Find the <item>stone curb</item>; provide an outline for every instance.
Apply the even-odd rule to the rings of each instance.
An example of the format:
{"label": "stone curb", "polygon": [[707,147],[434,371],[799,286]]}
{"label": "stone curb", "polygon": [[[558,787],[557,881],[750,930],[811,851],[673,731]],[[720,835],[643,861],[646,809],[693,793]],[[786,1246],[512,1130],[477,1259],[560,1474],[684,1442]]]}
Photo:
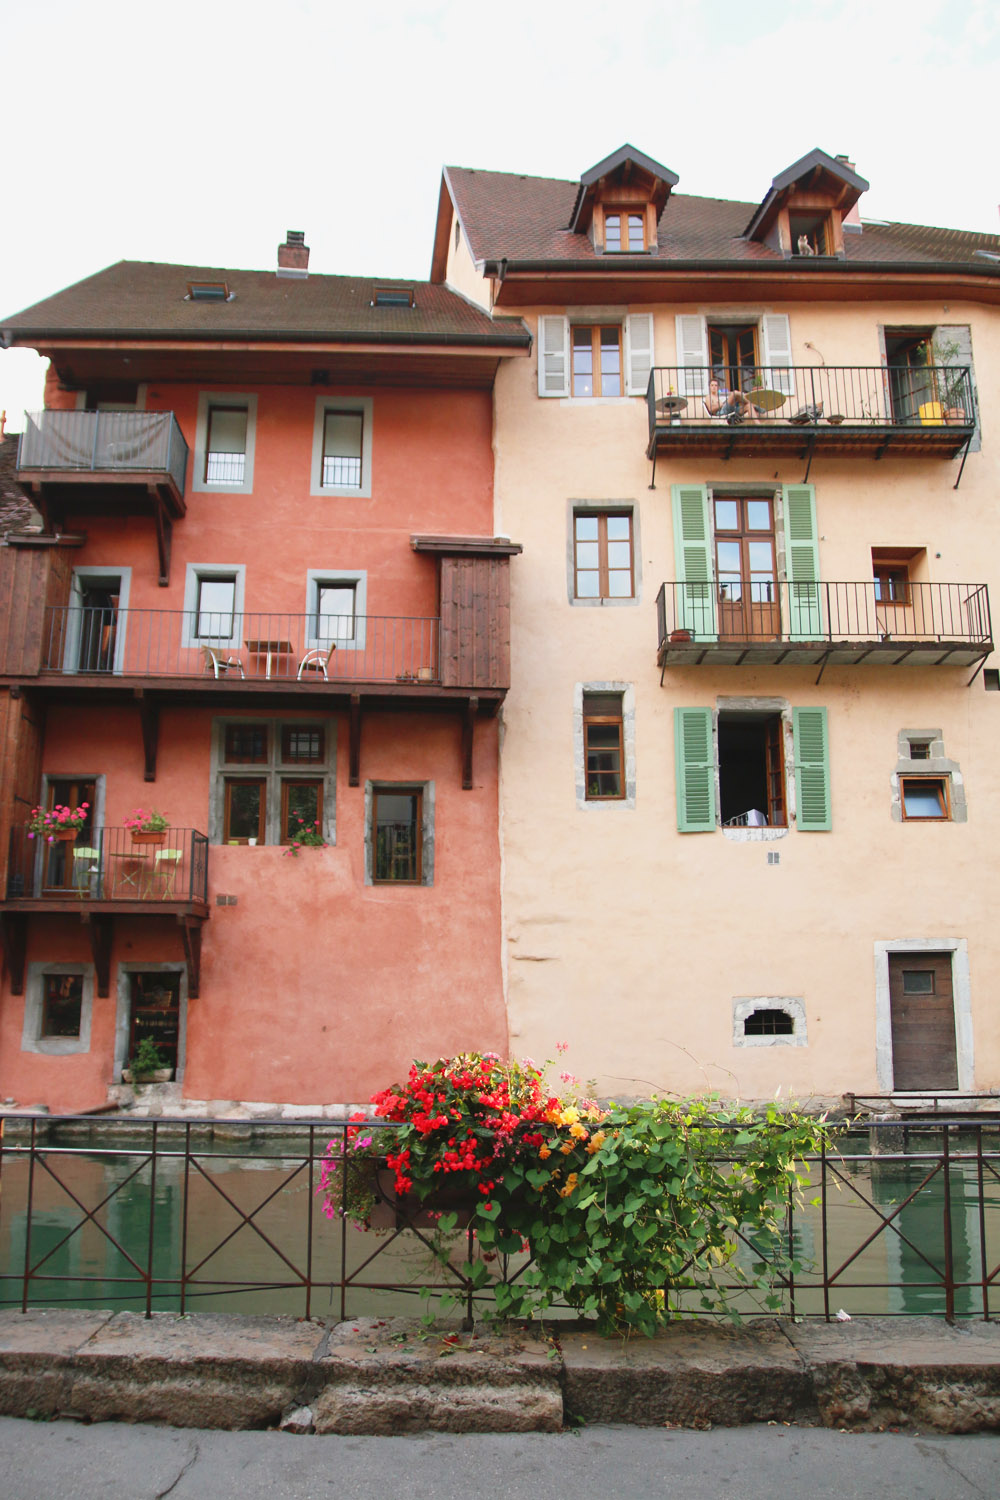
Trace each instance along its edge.
{"label": "stone curb", "polygon": [[361,1318],[331,1325],[279,1317],[118,1313],[38,1309],[0,1312],[0,1415],[143,1421],[232,1430],[283,1426],[293,1432],[376,1434],[424,1431],[554,1431],[573,1421],[704,1428],[758,1422],[800,1423],[864,1431],[904,1425],[953,1434],[1000,1430],[1000,1325],[979,1323],[950,1327],[936,1320],[877,1318],[830,1324],[764,1319],[735,1328],[696,1320],[679,1321],[652,1339],[614,1340],[549,1324],[554,1340],[527,1330],[464,1335],[441,1325],[429,1333],[413,1320]]}

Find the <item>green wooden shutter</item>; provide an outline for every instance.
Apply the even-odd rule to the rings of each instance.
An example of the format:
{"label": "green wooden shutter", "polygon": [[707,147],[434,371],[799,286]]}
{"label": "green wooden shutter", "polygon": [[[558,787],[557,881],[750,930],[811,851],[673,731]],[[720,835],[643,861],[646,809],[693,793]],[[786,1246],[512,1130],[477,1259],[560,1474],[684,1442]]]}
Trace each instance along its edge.
{"label": "green wooden shutter", "polygon": [[674,484],[671,489],[674,527],[676,584],[674,591],[675,627],[689,630],[698,641],[715,641],[718,635],[715,606],[715,588],[712,565],[707,486]]}
{"label": "green wooden shutter", "polygon": [[791,485],[783,487],[785,546],[788,583],[788,619],[786,623],[788,639],[792,641],[823,640],[824,633],[819,574],[818,534],[814,485]]}
{"label": "green wooden shutter", "polygon": [[674,709],[675,755],[678,830],[682,832],[710,832],[715,830],[715,767],[712,726],[712,712],[710,708],[693,707]]}
{"label": "green wooden shutter", "polygon": [[827,715],[826,708],[793,708],[793,730],[795,759],[796,809],[797,827],[803,831],[828,831],[832,828],[830,796],[829,757]]}

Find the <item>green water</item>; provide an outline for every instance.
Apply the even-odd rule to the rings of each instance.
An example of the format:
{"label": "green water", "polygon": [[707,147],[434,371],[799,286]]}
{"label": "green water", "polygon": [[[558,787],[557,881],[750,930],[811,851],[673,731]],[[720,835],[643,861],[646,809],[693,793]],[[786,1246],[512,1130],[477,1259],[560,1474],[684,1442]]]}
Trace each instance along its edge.
{"label": "green water", "polygon": [[[264,1147],[248,1142],[200,1147],[187,1169],[179,1147],[157,1156],[155,1175],[147,1155],[135,1144],[109,1155],[97,1148],[48,1145],[33,1167],[31,1241],[27,1246],[29,1161],[7,1145],[0,1169],[0,1305],[20,1307],[27,1263],[29,1305],[146,1309],[146,1290],[140,1277],[151,1270],[154,1310],[180,1311],[182,1265],[188,1280],[183,1305],[187,1311],[306,1314],[305,1278],[314,1283],[307,1310],[315,1316],[421,1314],[427,1307],[418,1292],[425,1281],[444,1279],[414,1232],[382,1237],[324,1219],[302,1164],[300,1140]],[[794,1212],[794,1246],[804,1269],[796,1284],[795,1312],[810,1315],[843,1308],[851,1314],[944,1314],[944,1175],[920,1160],[843,1161],[827,1177],[827,1273],[834,1282],[826,1301],[818,1284],[823,1264],[822,1208],[807,1201]],[[975,1161],[954,1161],[949,1171],[955,1314],[983,1317],[982,1282],[1000,1262],[1000,1161],[994,1160],[980,1179]],[[765,1309],[742,1294],[734,1300],[742,1312]],[[989,1312],[1000,1316],[1000,1288],[992,1287]],[[820,1194],[818,1170],[804,1198]],[[464,1239],[455,1250],[455,1263],[464,1259]],[[341,1302],[341,1278],[349,1284]]]}

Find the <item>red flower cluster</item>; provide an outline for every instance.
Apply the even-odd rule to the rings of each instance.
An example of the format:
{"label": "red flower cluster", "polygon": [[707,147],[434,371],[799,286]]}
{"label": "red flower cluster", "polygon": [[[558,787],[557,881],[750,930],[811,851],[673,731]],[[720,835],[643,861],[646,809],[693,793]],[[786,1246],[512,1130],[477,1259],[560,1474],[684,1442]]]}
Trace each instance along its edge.
{"label": "red flower cluster", "polygon": [[535,1132],[525,1134],[523,1126],[544,1120],[545,1112],[560,1102],[546,1096],[543,1075],[531,1065],[515,1062],[504,1063],[494,1054],[466,1054],[432,1064],[413,1063],[405,1085],[396,1084],[372,1096],[378,1115],[402,1127],[396,1134],[397,1152],[387,1155],[387,1163],[395,1173],[398,1194],[412,1189],[414,1174],[422,1184],[432,1180],[432,1174],[467,1173],[478,1179],[474,1184],[485,1197],[494,1189],[504,1166],[522,1145],[538,1145],[543,1137]]}

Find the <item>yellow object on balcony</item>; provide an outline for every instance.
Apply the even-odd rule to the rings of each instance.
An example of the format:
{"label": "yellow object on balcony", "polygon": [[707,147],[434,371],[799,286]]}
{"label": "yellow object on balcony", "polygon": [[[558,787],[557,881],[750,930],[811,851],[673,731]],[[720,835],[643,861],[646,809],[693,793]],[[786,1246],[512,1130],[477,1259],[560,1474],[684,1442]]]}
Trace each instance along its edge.
{"label": "yellow object on balcony", "polygon": [[921,404],[918,408],[920,419],[922,425],[944,425],[943,405],[937,401]]}

